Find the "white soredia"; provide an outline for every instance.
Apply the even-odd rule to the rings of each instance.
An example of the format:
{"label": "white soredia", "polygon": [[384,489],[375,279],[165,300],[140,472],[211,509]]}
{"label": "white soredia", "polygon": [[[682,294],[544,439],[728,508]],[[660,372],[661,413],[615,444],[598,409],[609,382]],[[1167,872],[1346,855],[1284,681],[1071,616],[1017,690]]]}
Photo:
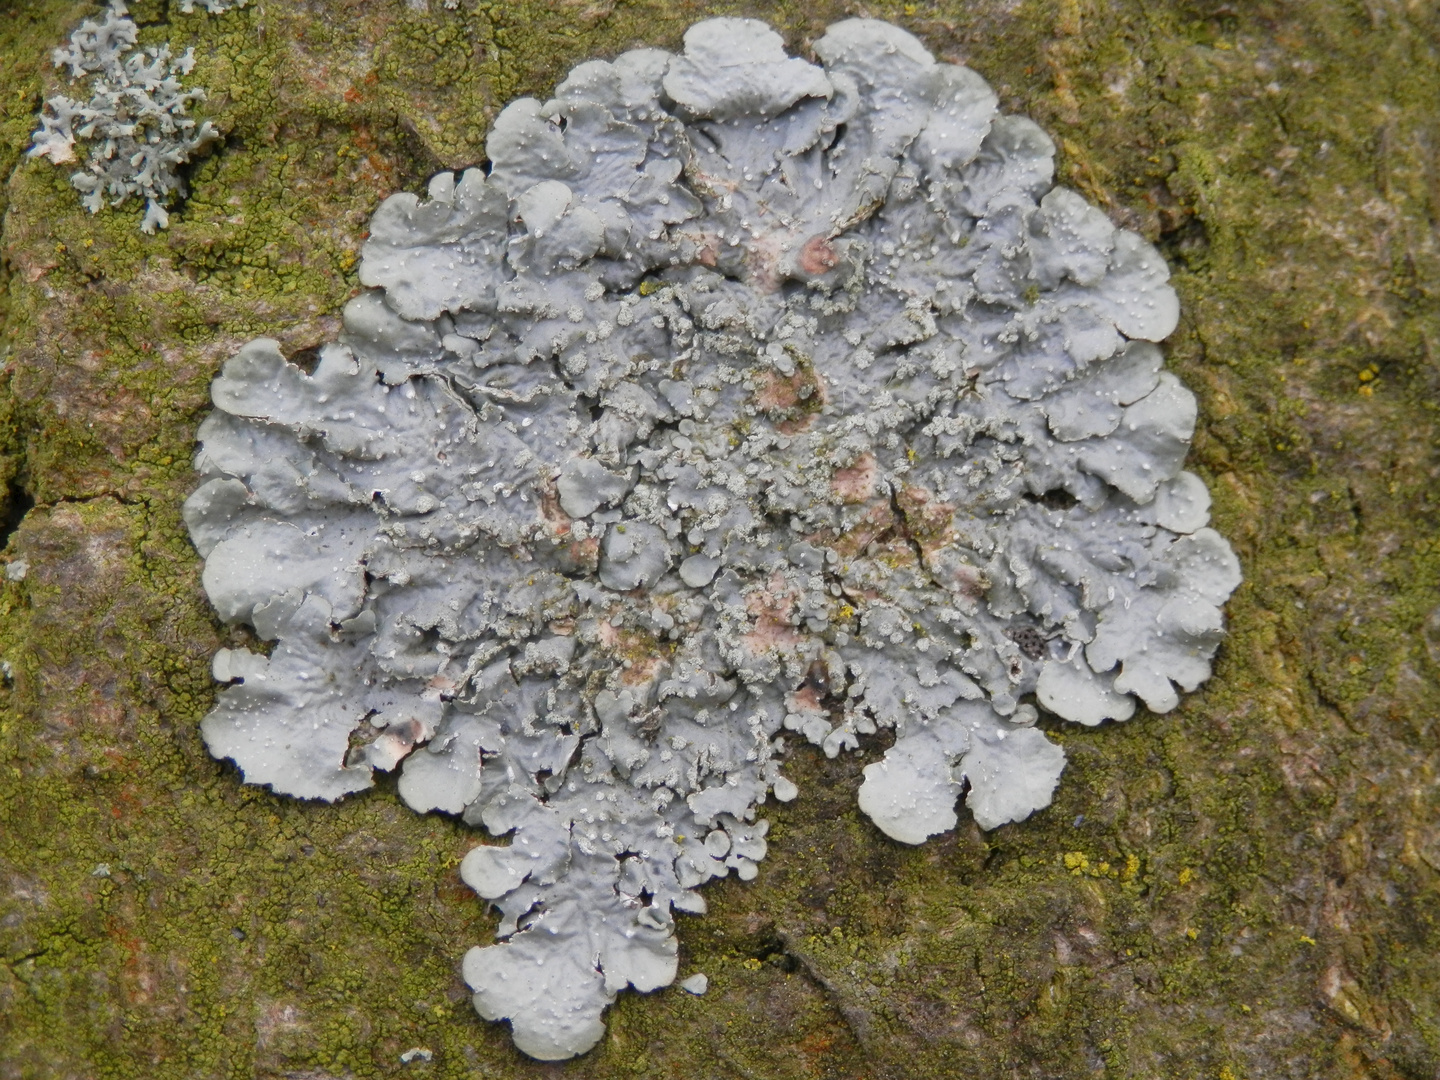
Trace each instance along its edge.
{"label": "white soredia", "polygon": [[499,114],[487,145],[493,169],[435,176],[426,198],[395,194],[376,213],[342,334],[308,374],[265,339],[246,345],[217,378],[196,464],[205,479],[185,508],[219,615],[276,642],[270,656],[222,650],[214,672],[229,683],[202,727],[209,749],[281,794],[332,800],[371,786],[373,769],[400,769],[399,794],[416,812],[443,810],[511,841],[473,849],[460,874],[501,913],[500,944],[470,950],[463,969],[482,1017],[510,1020],[517,1046],[538,1059],[566,1059],[594,1045],[617,990],[662,988],[676,976],[675,912],[704,912],[697,886],[730,873],[752,879],[767,848],[760,804],[797,795],[778,763],[791,731],[833,756],[883,727],[896,741],[865,773],[859,805],[892,838],[914,844],[955,825],[960,794],[982,829],[1021,820],[1050,802],[1065,756],[1036,726],[1037,707],[1084,725],[1170,707],[1209,676],[1238,562],[1208,521],[1207,489],[1183,468],[1196,406],[1154,345],[1174,328],[1178,305],[1159,253],[1052,180],[1052,141],[1028,119],[998,114],[995,94],[969,69],[936,62],[913,37],[882,21],[841,21],[814,44],[819,66],[791,57],[763,22],[721,17],[691,28],[682,57],[648,48],[575,68],[547,102],[519,99]]}
{"label": "white soredia", "polygon": [[[147,234],[168,226],[167,206],[186,192],[179,168],[220,137],[209,121],[198,123],[186,114],[189,104],[203,100],[205,91],[180,84],[195,64],[192,49],[175,57],[167,45],[151,51],[136,46],[137,26],[128,16],[124,0],[111,0],[101,22],[86,20],[71,36],[69,47],[54,50],[54,65],[69,69],[71,80],[90,78],[90,99],[85,103],[60,94],[47,100],[40,117],[41,127],[33,134],[29,157],[46,157],[57,165],[77,162],[76,141],[89,148],[84,167],[71,176],[71,184],[83,194],[83,204],[94,214],[107,204],[118,207],[133,196],[147,200],[141,227]],[[228,0],[198,0],[217,13],[237,5]],[[181,10],[189,11],[194,0],[187,0]]]}

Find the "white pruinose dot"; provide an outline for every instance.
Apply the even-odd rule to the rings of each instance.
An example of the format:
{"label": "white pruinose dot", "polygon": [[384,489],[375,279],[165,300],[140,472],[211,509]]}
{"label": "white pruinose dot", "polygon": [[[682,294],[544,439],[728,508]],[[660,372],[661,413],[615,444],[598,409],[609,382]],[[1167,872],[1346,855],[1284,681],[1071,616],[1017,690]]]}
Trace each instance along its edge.
{"label": "white pruinose dot", "polygon": [[493,168],[436,175],[426,198],[395,194],[376,212],[342,333],[307,374],[265,339],[242,348],[217,377],[195,464],[205,478],[184,509],[216,611],[276,642],[270,657],[224,649],[213,668],[226,687],[202,727],[208,747],[278,793],[331,800],[371,786],[373,769],[400,769],[399,794],[414,810],[454,813],[509,843],[474,848],[459,872],[501,914],[497,944],[470,949],[463,968],[481,1016],[510,1021],[517,1046],[538,1059],[566,1059],[595,1045],[616,992],[664,987],[676,978],[675,912],[703,913],[700,884],[731,872],[752,879],[767,849],[761,803],[799,794],[779,769],[786,739],[805,738],[833,756],[890,727],[895,744],[865,771],[859,806],[888,835],[912,845],[955,825],[960,794],[982,829],[1021,820],[1050,801],[1065,755],[1036,725],[1038,708],[1085,725],[1166,709],[1208,677],[1239,564],[1213,529],[1204,483],[1184,470],[1196,405],[1154,346],[1174,328],[1178,306],[1162,256],[1053,179],[1053,143],[1028,119],[1002,115],[986,82],[882,21],[844,20],[815,42],[816,64],[786,55],[780,37],[759,21],[723,17],[692,26],[682,56],[648,48],[576,67],[547,102],[519,99],[498,115],[487,146]]}

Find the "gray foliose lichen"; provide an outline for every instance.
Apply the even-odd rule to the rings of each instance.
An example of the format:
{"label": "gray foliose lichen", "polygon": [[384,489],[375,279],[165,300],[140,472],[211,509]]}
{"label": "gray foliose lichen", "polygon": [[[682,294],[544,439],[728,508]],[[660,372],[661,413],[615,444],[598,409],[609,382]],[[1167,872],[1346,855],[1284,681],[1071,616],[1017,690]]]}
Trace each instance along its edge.
{"label": "gray foliose lichen", "polygon": [[[83,195],[82,202],[93,214],[107,204],[117,208],[133,196],[147,200],[140,228],[148,234],[169,225],[168,206],[185,194],[185,185],[178,169],[221,137],[209,121],[198,123],[186,114],[190,104],[204,100],[204,90],[184,87],[181,80],[194,68],[193,49],[174,56],[167,44],[151,51],[136,46],[138,30],[123,0],[111,0],[100,21],[87,20],[72,34],[69,46],[54,50],[55,67],[69,70],[72,81],[88,77],[90,94],[88,102],[57,94],[46,101],[28,154],[59,165],[77,162],[76,142],[89,149],[83,167],[71,176],[71,184]],[[197,0],[214,14],[244,5],[247,0]],[[182,0],[180,11],[190,13],[196,0]]]}
{"label": "gray foliose lichen", "polygon": [[592,1047],[617,990],[665,987],[676,975],[675,912],[704,912],[698,885],[732,873],[749,880],[767,849],[760,804],[797,795],[779,768],[785,738],[801,737],[834,756],[885,727],[895,744],[866,770],[859,805],[891,837],[912,844],[955,825],[959,794],[986,830],[1048,805],[1065,757],[1036,725],[1036,706],[1083,725],[1130,718],[1137,699],[1162,712],[1208,677],[1238,561],[1208,522],[1208,491],[1183,468],[1197,409],[1154,345],[1174,328],[1178,306],[1159,253],[1053,180],[1052,141],[1030,120],[998,114],[996,96],[975,72],[935,61],[913,37],[882,21],[841,21],[814,44],[818,65],[790,56],[763,22],[722,17],[693,26],[680,56],[646,48],[575,68],[547,102],[519,99],[499,114],[487,145],[493,168],[434,177],[426,199],[395,194],[376,212],[342,333],[307,374],[265,339],[241,349],[217,378],[195,465],[206,479],[184,508],[219,615],[276,642],[270,656],[222,650],[214,674],[229,685],[202,726],[209,749],[282,794],[332,800],[371,786],[373,770],[400,768],[399,794],[414,810],[452,813],[511,842],[472,850],[460,873],[501,915],[498,944],[471,949],[463,968],[481,1016],[510,1019],[516,1044],[534,1058],[563,1059]]}

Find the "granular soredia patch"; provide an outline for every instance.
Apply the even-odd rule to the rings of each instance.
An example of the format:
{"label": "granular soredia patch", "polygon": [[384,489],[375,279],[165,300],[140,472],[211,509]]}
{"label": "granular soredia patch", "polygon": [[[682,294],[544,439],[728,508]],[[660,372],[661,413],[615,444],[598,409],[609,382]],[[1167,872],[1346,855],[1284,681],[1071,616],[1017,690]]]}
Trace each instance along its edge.
{"label": "granular soredia patch", "polygon": [[1197,409],[1154,345],[1174,328],[1178,307],[1159,253],[1053,180],[1053,142],[1028,119],[998,114],[995,94],[968,68],[936,62],[910,34],[876,20],[841,21],[814,44],[817,64],[786,56],[780,37],[759,21],[723,18],[692,27],[682,56],[648,48],[576,67],[547,102],[519,99],[499,114],[487,144],[492,167],[434,177],[426,199],[395,194],[376,212],[342,333],[307,375],[267,339],[245,346],[217,377],[195,464],[205,479],[184,510],[217,612],[275,642],[271,656],[222,649],[213,668],[226,687],[202,727],[208,747],[278,793],[329,801],[372,786],[374,770],[399,770],[399,794],[415,811],[453,813],[509,842],[472,850],[460,873],[501,915],[498,944],[470,949],[463,969],[482,1017],[510,1020],[517,1046],[538,1059],[573,1057],[601,1038],[603,1009],[623,987],[654,991],[676,976],[675,912],[703,913],[700,884],[731,873],[750,880],[767,849],[761,803],[797,797],[781,769],[785,740],[806,739],[833,756],[890,727],[895,744],[865,771],[859,806],[890,836],[912,845],[956,825],[959,796],[986,830],[1048,805],[1065,756],[1035,725],[1039,707],[1083,725],[1169,708],[1208,677],[1239,564],[1209,521],[1206,487],[1183,468]]}

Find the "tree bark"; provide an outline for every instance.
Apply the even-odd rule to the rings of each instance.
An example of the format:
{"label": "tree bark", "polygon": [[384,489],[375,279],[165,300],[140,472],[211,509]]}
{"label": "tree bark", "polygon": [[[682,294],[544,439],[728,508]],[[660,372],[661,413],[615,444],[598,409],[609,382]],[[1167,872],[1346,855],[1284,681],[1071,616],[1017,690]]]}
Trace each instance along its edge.
{"label": "tree bark", "polygon": [[[61,168],[23,157],[42,99],[66,88],[48,55],[94,7],[55,0],[0,1],[0,164],[4,185],[0,454],[8,572],[0,604],[0,1078],[181,1077],[917,1077],[1432,1078],[1440,1074],[1440,542],[1436,412],[1440,405],[1440,14],[1420,0],[975,0],[860,6],[831,0],[742,5],[690,0],[460,0],[261,0],[224,16],[181,15],[174,0],[133,3],[144,43],[190,47],[223,143],[190,170],[191,195],[157,237],[138,232],[142,205],[88,215]],[[778,808],[758,881],[709,886],[710,915],[682,920],[681,974],[708,972],[709,993],[622,994],[600,1048],[567,1067],[533,1064],[469,1008],[458,959],[495,925],[455,870],[476,835],[455,820],[409,813],[388,783],[335,806],[305,804],[248,787],[204,751],[197,724],[213,702],[210,655],[245,638],[213,618],[179,514],[211,377],[242,342],[266,334],[299,352],[334,335],[369,215],[385,195],[481,159],[489,119],[515,96],[544,96],[574,63],[645,43],[674,49],[696,18],[738,11],[768,18],[796,50],[847,13],[890,18],[992,81],[1005,110],[1031,115],[1060,145],[1059,178],[1165,251],[1184,310],[1166,361],[1200,399],[1191,465],[1215,494],[1214,520],[1245,568],[1213,679],[1173,712],[1091,730],[1053,724],[1071,759],[1051,809],[984,835],[971,823],[916,849],[885,839],[854,806],[860,771],[880,747],[831,762],[804,747],[791,755],[801,798]],[[401,1065],[412,1046],[434,1058]]]}

